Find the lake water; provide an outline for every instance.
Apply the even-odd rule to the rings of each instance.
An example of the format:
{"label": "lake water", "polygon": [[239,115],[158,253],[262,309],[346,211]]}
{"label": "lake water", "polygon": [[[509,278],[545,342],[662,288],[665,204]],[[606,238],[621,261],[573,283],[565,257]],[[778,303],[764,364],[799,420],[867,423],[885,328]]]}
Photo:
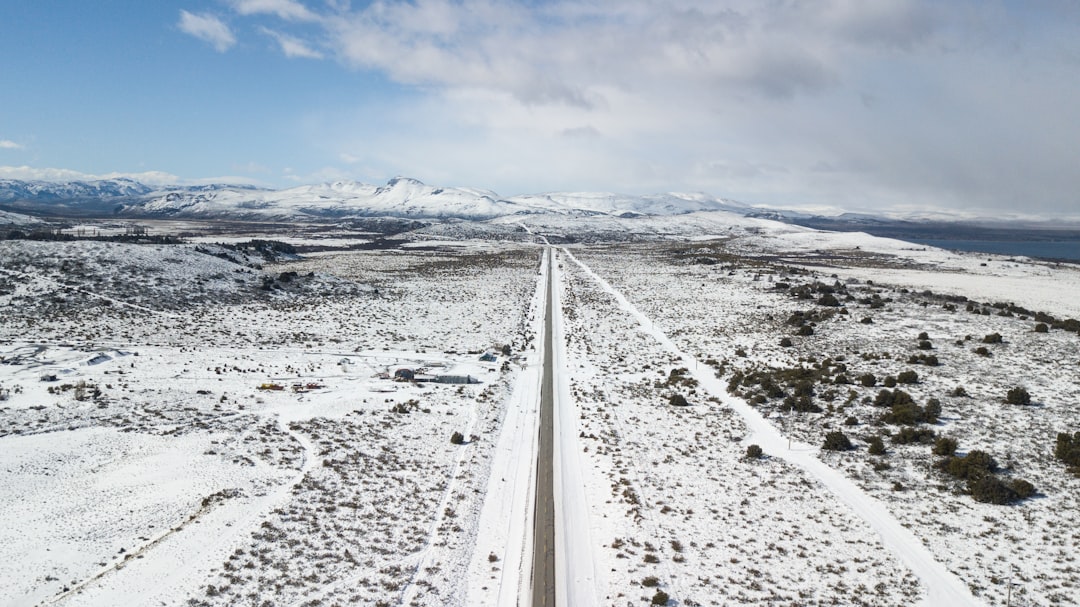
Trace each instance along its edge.
{"label": "lake water", "polygon": [[939,240],[909,239],[910,242],[928,245],[945,249],[1015,256],[1025,256],[1037,258],[1080,261],[1080,241],[994,241],[972,240]]}

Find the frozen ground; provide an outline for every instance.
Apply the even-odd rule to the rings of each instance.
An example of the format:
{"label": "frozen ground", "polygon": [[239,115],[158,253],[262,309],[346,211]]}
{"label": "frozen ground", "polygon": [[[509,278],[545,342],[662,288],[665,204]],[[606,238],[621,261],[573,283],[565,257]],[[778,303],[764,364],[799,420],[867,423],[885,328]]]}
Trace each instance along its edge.
{"label": "frozen ground", "polygon": [[[254,233],[178,246],[93,242],[0,242],[0,570],[0,605],[518,605],[528,597],[544,269],[537,235],[584,242],[619,237],[622,245],[576,245],[558,256],[559,491],[565,592],[578,605],[644,605],[668,597],[668,605],[818,605],[1003,604],[1011,586],[1013,604],[1077,605],[1078,481],[1051,455],[1055,435],[1078,430],[1080,338],[1066,319],[1080,317],[1080,275],[1073,266],[949,253],[861,235],[835,235],[752,220],[725,223],[710,213],[646,221],[647,233],[618,237],[622,224],[610,218],[590,220],[595,233],[568,235],[568,220],[525,218],[501,224],[435,223],[390,243],[336,227],[320,237],[293,235],[283,244],[313,249],[375,244],[368,250],[292,253],[243,246]],[[896,442],[907,428],[957,438],[961,454],[981,449],[995,457],[1001,478],[1030,480],[1037,494],[1008,506],[975,502],[964,485],[935,468],[930,444]],[[938,398],[942,411],[936,422],[904,425],[882,419],[892,409],[875,405],[885,380],[916,370],[917,382],[897,385],[922,406]],[[379,377],[405,367],[426,375],[474,376],[481,384],[399,383]],[[821,452],[824,434],[840,430],[852,439],[853,451]],[[1023,386],[1032,395],[1033,406],[1003,404],[1008,389]],[[885,454],[867,453],[874,437],[884,438]],[[817,303],[827,290],[836,295],[836,307]],[[746,457],[756,443],[764,457]]]}
{"label": "frozen ground", "polygon": [[[1051,328],[1045,333],[1035,332],[1035,313],[1065,319],[1058,307],[1026,310],[1006,306],[997,297],[1009,288],[995,279],[1030,281],[1030,292],[1014,292],[1010,302],[1076,301],[1075,269],[981,257],[974,260],[925,254],[925,271],[914,267],[883,275],[880,265],[899,263],[896,259],[841,258],[821,249],[817,258],[796,251],[766,258],[730,257],[730,247],[714,246],[646,246],[582,250],[575,253],[642,312],[652,330],[662,332],[697,365],[732,383],[733,395],[752,402],[786,438],[818,448],[827,432],[843,430],[855,441],[855,451],[819,453],[820,460],[842,473],[882,506],[987,604],[1005,604],[1010,582],[1014,604],[1076,604],[1080,576],[1075,555],[1080,536],[1069,522],[1077,518],[1079,484],[1052,455],[1056,433],[1075,430],[1080,420],[1080,391],[1075,380],[1080,362],[1080,341],[1075,331]],[[959,440],[960,451],[985,450],[995,458],[1005,479],[1024,478],[1037,486],[1037,496],[1008,506],[978,503],[965,493],[964,486],[932,467],[937,458],[926,444],[898,444],[889,438],[903,426],[879,421],[888,409],[873,404],[885,378],[916,370],[918,383],[898,386],[921,405],[936,397],[943,405],[939,422],[918,426]],[[789,395],[796,393],[779,379],[783,370],[817,368],[842,363],[849,385],[828,380],[815,386],[811,401],[821,412],[784,411],[783,395],[765,395],[760,387],[742,379],[756,371],[770,373]],[[798,285],[824,281],[853,296],[841,308],[829,308],[798,297]],[[962,267],[965,261],[974,271],[953,271],[950,291],[967,293],[972,303],[924,291],[941,264]],[[1006,392],[1020,385],[1033,394],[1034,406],[1006,405]],[[670,388],[686,395],[697,410],[713,395],[677,382]],[[668,361],[653,378],[666,385],[671,368],[692,364],[685,359]],[[883,456],[868,455],[866,440],[881,435],[888,449]],[[813,334],[801,335],[792,320],[801,312]],[[981,264],[1008,266],[1007,276],[990,276]],[[618,344],[593,343],[590,350],[607,356]],[[921,354],[935,354],[938,366],[909,362]],[[875,387],[864,387],[855,379],[869,373],[879,378]],[[666,414],[661,407],[645,424],[652,430]],[[982,346],[984,336],[1000,333],[1004,342]],[[927,332],[929,349],[919,348],[921,332]],[[886,284],[882,279],[909,278],[909,282]],[[792,341],[791,348],[779,345],[784,336]],[[954,395],[957,386],[964,386],[965,396]],[[600,335],[627,332],[599,330]],[[985,346],[986,356],[974,351]]]}
{"label": "frozen ground", "polygon": [[[104,243],[24,243],[26,249],[5,249],[0,385],[7,391],[0,405],[0,503],[3,507],[0,605],[223,604],[466,604],[470,566],[486,577],[509,557],[495,546],[502,537],[487,538],[481,566],[472,564],[484,500],[504,418],[528,430],[528,414],[506,411],[515,398],[527,403],[536,359],[531,349],[539,251],[532,248],[440,256],[429,252],[320,257],[258,271],[186,248],[115,246]],[[477,383],[462,385],[398,382],[378,377],[404,367],[429,375],[471,376]],[[183,298],[202,277],[232,270],[252,279],[222,281],[217,303],[202,297]],[[155,254],[167,280],[143,282],[136,264],[153,267]],[[68,276],[60,267],[78,262],[81,271]],[[298,272],[299,277],[280,285],[281,272]],[[261,289],[265,275],[275,277],[273,289]],[[463,434],[462,445],[450,443],[454,431]],[[284,390],[260,390],[263,384],[278,384]],[[507,575],[508,588],[521,584]],[[495,360],[478,360],[488,350]]]}

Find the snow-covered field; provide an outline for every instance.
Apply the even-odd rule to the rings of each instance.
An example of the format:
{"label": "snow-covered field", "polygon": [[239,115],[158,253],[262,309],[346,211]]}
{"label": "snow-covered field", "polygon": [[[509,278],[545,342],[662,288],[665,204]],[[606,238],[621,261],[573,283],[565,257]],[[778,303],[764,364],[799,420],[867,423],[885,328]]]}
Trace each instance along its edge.
{"label": "snow-covered field", "polygon": [[[1080,422],[1080,338],[1074,330],[1035,331],[1035,312],[1065,319],[1059,307],[1021,311],[1003,305],[997,297],[1008,288],[996,279],[1028,281],[1032,290],[1014,293],[1009,302],[1062,302],[1067,315],[1077,295],[1077,269],[978,257],[967,272],[952,254],[925,253],[925,270],[912,266],[889,274],[877,266],[903,260],[814,259],[796,248],[780,258],[730,257],[730,247],[703,245],[587,248],[574,252],[648,318],[648,330],[665,335],[692,359],[629,362],[658,342],[647,333],[634,333],[634,320],[616,330],[597,330],[592,335],[620,335],[619,340],[595,340],[577,346],[625,379],[623,391],[612,393],[610,379],[582,381],[582,406],[604,412],[583,424],[606,429],[636,400],[649,401],[651,414],[637,413],[637,423],[607,429],[611,437],[638,432],[650,484],[677,486],[703,483],[707,475],[678,474],[688,456],[666,455],[677,464],[671,471],[662,467],[666,447],[692,452],[702,422],[680,431],[658,431],[666,419],[723,412],[709,399],[719,397],[722,403],[733,395],[710,393],[670,375],[673,368],[705,367],[731,386],[740,403],[749,400],[799,449],[820,447],[827,432],[842,430],[856,443],[852,452],[820,452],[817,457],[858,485],[964,582],[981,602],[1004,605],[1012,583],[1012,604],[1077,604],[1080,575],[1075,555],[1080,537],[1072,521],[1080,519],[1080,482],[1052,455],[1057,432],[1075,432]],[[936,397],[942,405],[938,422],[917,426],[958,440],[960,454],[977,449],[991,453],[1005,479],[1024,478],[1035,485],[1036,496],[1007,506],[978,503],[965,493],[963,485],[934,468],[930,444],[895,444],[888,435],[901,433],[902,425],[878,421],[890,408],[873,405],[885,378],[915,370],[918,383],[898,385],[921,405]],[[806,372],[797,378],[819,378],[810,400],[821,412],[785,411],[781,394],[769,394],[751,381],[733,381],[764,370],[790,396],[799,392],[783,383],[782,370],[827,368],[840,363],[850,384]],[[580,278],[581,296],[603,310],[581,324],[613,323],[619,307],[589,279]],[[844,305],[833,309],[796,296],[798,285],[817,281],[835,287]],[[942,264],[955,266],[949,291],[966,293],[976,304],[935,295],[925,289]],[[1025,387],[1033,397],[1032,407],[1004,403],[1011,387]],[[662,406],[666,391],[684,394],[693,406],[683,409]],[[887,451],[879,457],[867,454],[867,440],[882,435]],[[717,438],[742,437],[739,427],[710,433],[709,448],[716,449]],[[911,601],[892,590],[870,604]],[[989,276],[982,263],[1010,268],[1005,276]],[[800,311],[813,334],[800,336],[795,319]],[[864,386],[856,379],[870,373],[878,378],[874,387]],[[821,555],[834,563],[844,558],[833,549]],[[981,344],[993,332],[1003,336],[1002,343]],[[924,364],[918,355],[936,355],[938,366]],[[670,488],[658,497],[668,504],[677,493]],[[744,494],[728,490],[710,492],[712,497]],[[785,336],[793,342],[789,348],[779,345]],[[577,373],[592,375],[587,364]],[[883,558],[891,551],[872,550]],[[989,356],[974,352],[984,346]]]}
{"label": "snow-covered field", "polygon": [[[536,360],[532,347],[539,249],[441,255],[428,252],[318,257],[259,271],[190,249],[95,243],[4,243],[0,384],[7,391],[0,405],[0,512],[0,605],[227,604],[464,604],[492,459],[512,395]],[[421,374],[473,377],[473,384],[412,383],[380,378],[403,367]],[[204,297],[183,298],[219,273],[225,274],[217,304]],[[263,276],[297,271],[298,277],[263,291]],[[482,556],[485,575],[496,568],[487,557],[502,554],[490,546]],[[161,281],[143,275],[141,265],[161,268]],[[454,432],[462,433],[462,444],[450,443]],[[495,360],[478,360],[490,350]]]}
{"label": "snow-covered field", "polygon": [[[0,605],[515,605],[528,603],[545,266],[540,234],[581,243],[618,237],[620,245],[575,245],[557,253],[557,470],[565,558],[573,564],[560,583],[575,605],[644,605],[817,605],[1006,604],[1077,605],[1080,481],[1052,456],[1056,433],[1080,431],[1080,337],[1067,319],[1080,317],[1080,274],[1074,266],[951,253],[863,235],[829,234],[764,221],[695,214],[644,220],[644,233],[619,237],[620,220],[575,218],[587,232],[570,234],[571,220],[534,217],[425,226],[378,250],[323,251],[302,256],[248,245],[250,235],[199,238],[185,245],[0,241]],[[933,440],[955,437],[959,455],[983,449],[996,459],[1000,479],[1031,481],[1035,495],[1007,506],[976,502],[963,484],[935,467]],[[937,421],[902,425],[874,400],[905,371],[900,389],[922,408],[939,400]],[[321,237],[294,234],[284,245],[348,248],[361,242],[337,226]],[[392,381],[399,368],[420,376],[475,377],[471,385]],[[823,452],[824,436],[842,430],[855,449]],[[1006,393],[1019,386],[1030,392],[1032,405],[1005,405]],[[873,438],[883,438],[884,454],[867,453]],[[763,447],[763,457],[747,457],[750,445]],[[899,441],[921,431],[925,443]]]}

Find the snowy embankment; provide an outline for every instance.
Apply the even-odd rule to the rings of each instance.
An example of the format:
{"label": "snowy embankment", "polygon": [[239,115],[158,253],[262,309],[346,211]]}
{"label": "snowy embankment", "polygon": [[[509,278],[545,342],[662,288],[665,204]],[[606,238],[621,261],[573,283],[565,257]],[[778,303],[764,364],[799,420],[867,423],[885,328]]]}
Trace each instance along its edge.
{"label": "snowy embankment", "polygon": [[567,366],[566,337],[561,290],[562,280],[559,263],[554,263],[551,270],[556,287],[553,311],[553,333],[551,342],[554,346],[553,358],[554,372],[554,486],[556,543],[556,604],[589,607],[602,604],[598,597],[598,573],[600,566],[595,549],[589,521],[590,504],[585,490],[584,467],[581,456],[580,429],[578,421],[581,415],[572,397]]}
{"label": "snowy embankment", "polygon": [[[469,569],[466,605],[488,605],[500,607],[511,607],[528,602],[532,570],[533,522],[537,450],[543,350],[539,348],[527,351],[519,362],[522,367],[508,401],[493,455],[482,509],[479,514],[475,547]],[[546,254],[530,307],[532,335],[543,335],[546,275],[551,271]],[[537,345],[545,343],[538,339]]]}
{"label": "snowy embankment", "polygon": [[877,502],[844,476],[825,465],[817,457],[818,449],[809,445],[791,442],[784,437],[757,412],[743,401],[728,396],[723,384],[708,367],[681,351],[675,343],[647,317],[609,284],[566,250],[565,255],[577,264],[641,324],[641,328],[663,345],[665,349],[684,363],[706,392],[737,412],[747,424],[751,434],[745,440],[758,444],[768,454],[792,463],[806,470],[849,507],[853,513],[872,527],[879,536],[886,549],[896,556],[919,577],[927,593],[919,604],[930,606],[941,605],[981,605],[959,579],[938,562],[913,534],[902,526]]}

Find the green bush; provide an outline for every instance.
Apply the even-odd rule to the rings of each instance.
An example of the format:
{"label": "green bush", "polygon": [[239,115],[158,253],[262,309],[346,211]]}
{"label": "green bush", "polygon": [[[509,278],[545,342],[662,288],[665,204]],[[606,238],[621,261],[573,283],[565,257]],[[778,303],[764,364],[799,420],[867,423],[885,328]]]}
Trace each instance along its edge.
{"label": "green bush", "polygon": [[763,450],[758,444],[752,444],[747,447],[746,454],[746,459],[760,459],[763,455]]}
{"label": "green bush", "polygon": [[651,605],[666,605],[669,600],[669,595],[663,591],[658,590],[651,600]]}
{"label": "green bush", "polygon": [[921,407],[912,403],[906,403],[902,404],[894,404],[887,413],[883,415],[881,419],[885,423],[896,425],[915,425],[924,421],[924,413]]}
{"label": "green bush", "polygon": [[930,424],[935,424],[937,423],[942,412],[942,408],[941,401],[936,398],[930,398],[924,408],[924,422]]}
{"label": "green bush", "polygon": [[883,385],[888,388],[894,388],[897,384],[897,378],[893,376],[887,376],[883,381]]}
{"label": "green bush", "polygon": [[456,445],[460,445],[464,443],[464,436],[462,433],[455,431],[452,435],[450,442]]}
{"label": "green bush", "polygon": [[689,406],[689,403],[685,397],[681,394],[675,393],[670,396],[668,400],[670,405],[674,406],[678,406],[682,407]]}
{"label": "green bush", "polygon": [[939,437],[933,447],[932,452],[934,455],[950,457],[954,456],[955,452],[958,447],[958,442],[955,438],[949,437]]}
{"label": "green bush", "polygon": [[910,364],[923,364],[923,365],[935,367],[941,365],[936,355],[929,355],[919,353],[921,354],[914,354],[909,357],[907,362]]}
{"label": "green bush", "polygon": [[887,452],[883,441],[880,436],[873,436],[867,441],[868,445],[868,453],[872,455],[883,455]]}
{"label": "green bush", "polygon": [[1022,405],[1026,406],[1031,404],[1031,397],[1027,390],[1021,387],[1015,387],[1008,390],[1005,401],[1007,404]]}
{"label": "green bush", "polygon": [[858,378],[859,383],[864,387],[872,387],[876,385],[877,379],[874,375],[870,373],[866,373]]}
{"label": "green bush", "polygon": [[814,403],[810,397],[806,396],[787,396],[780,406],[780,411],[787,412],[793,411],[807,413],[818,413],[822,412],[821,407]]}
{"label": "green bush", "polygon": [[1039,323],[1035,325],[1034,331],[1038,333],[1048,333],[1049,327],[1044,323]]}
{"label": "green bush", "polygon": [[863,317],[860,321],[861,324],[873,324],[873,322],[872,318],[867,316],[868,317]]}
{"label": "green bush", "polygon": [[839,307],[840,303],[834,295],[830,293],[826,293],[818,299],[816,303],[819,305],[829,307]]}
{"label": "green bush", "polygon": [[987,344],[998,344],[1003,343],[1003,338],[1000,334],[995,332],[987,335],[983,337],[982,343]]}
{"label": "green bush", "polygon": [[641,584],[645,587],[657,587],[659,583],[658,577],[652,576],[648,576],[642,580]]}
{"label": "green bush", "polygon": [[797,330],[796,334],[800,336],[810,336],[814,335],[814,329],[809,325],[803,325]]}
{"label": "green bush", "polygon": [[1055,458],[1065,463],[1074,474],[1080,475],[1080,431],[1073,434],[1065,433],[1058,433],[1054,453]]}
{"label": "green bush", "polygon": [[912,426],[904,426],[898,431],[892,435],[891,440],[893,444],[903,445],[904,444],[931,444],[937,435],[934,431],[928,428],[920,428]]}
{"label": "green bush", "polygon": [[790,347],[794,344],[793,343],[791,339],[787,337],[785,337],[780,340],[779,346],[784,347]]}
{"label": "green bush", "polygon": [[968,489],[974,499],[981,503],[988,503],[998,505],[1006,505],[1029,497],[1035,493],[1035,487],[1029,482],[1022,479],[1016,479],[1007,483],[1000,478],[992,474],[986,474],[978,478],[968,481]]}
{"label": "green bush", "polygon": [[836,451],[844,451],[851,450],[853,446],[849,438],[842,431],[833,431],[826,434],[822,449]]}
{"label": "green bush", "polygon": [[1026,499],[1036,494],[1036,489],[1032,483],[1024,479],[1015,479],[1009,482],[1009,486],[1017,495],[1021,499]]}
{"label": "green bush", "polygon": [[906,370],[897,375],[896,381],[901,384],[909,385],[918,383],[919,379],[918,373],[912,370]]}
{"label": "green bush", "polygon": [[961,480],[973,481],[997,471],[997,464],[989,454],[980,450],[974,450],[963,456],[957,456],[947,457],[936,464],[938,468],[947,474]]}
{"label": "green bush", "polygon": [[874,405],[880,407],[890,407],[899,404],[915,404],[909,393],[899,389],[894,391],[886,389],[882,389],[875,398]]}

